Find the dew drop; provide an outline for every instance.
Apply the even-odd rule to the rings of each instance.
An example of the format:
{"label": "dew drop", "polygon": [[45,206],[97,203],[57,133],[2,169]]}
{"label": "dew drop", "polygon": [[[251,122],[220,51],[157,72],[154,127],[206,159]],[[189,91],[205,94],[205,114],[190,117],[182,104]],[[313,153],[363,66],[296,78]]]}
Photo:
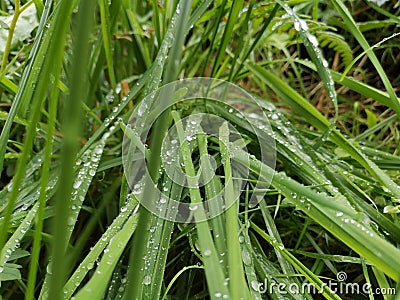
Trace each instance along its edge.
{"label": "dew drop", "polygon": [[249,266],[250,264],[251,266],[252,260],[250,254],[247,250],[243,250],[245,251],[242,251],[242,259],[244,264]]}
{"label": "dew drop", "polygon": [[73,188],[76,189],[77,189],[81,186],[82,182],[81,180],[77,180],[79,181],[75,181],[74,185],[73,183]]}
{"label": "dew drop", "polygon": [[75,224],[75,218],[73,217],[69,217],[67,222],[69,226],[70,225],[71,226]]}
{"label": "dew drop", "polygon": [[151,277],[148,275],[146,275],[143,280],[143,284],[146,285],[150,285],[151,283]]}
{"label": "dew drop", "polygon": [[310,34],[308,36],[309,40],[314,47],[318,47],[319,44],[318,41],[315,36],[314,36]]}

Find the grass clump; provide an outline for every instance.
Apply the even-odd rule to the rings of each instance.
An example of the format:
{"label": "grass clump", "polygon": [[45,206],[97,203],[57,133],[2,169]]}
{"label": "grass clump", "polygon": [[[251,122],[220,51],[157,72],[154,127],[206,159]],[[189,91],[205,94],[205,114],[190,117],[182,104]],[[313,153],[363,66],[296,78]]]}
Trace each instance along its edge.
{"label": "grass clump", "polygon": [[[0,10],[12,20],[8,29],[0,74],[1,112],[0,167],[0,293],[4,299],[251,299],[312,299],[322,297],[329,299],[379,298],[385,292],[385,299],[396,299],[400,283],[399,242],[400,183],[398,71],[388,66],[398,63],[397,27],[399,11],[388,2],[379,7],[375,2],[309,1],[126,1],[1,1]],[[124,167],[124,136],[133,135],[130,118],[154,96],[157,89],[176,80],[193,77],[210,77],[234,83],[252,95],[261,109],[257,112],[243,100],[237,102],[234,110],[223,102],[197,98],[173,104],[159,116],[145,139],[134,142],[147,164],[149,181],[141,182],[131,176],[140,173],[136,159],[130,174]],[[174,128],[180,147],[177,157],[189,179],[209,178],[202,187],[180,185],[163,164],[163,137]],[[163,196],[154,192],[154,185],[166,196],[190,206],[187,217],[202,222],[180,223],[156,216],[139,203],[144,200],[164,202]],[[212,115],[226,121],[213,123],[220,138],[208,134],[204,122],[196,128],[203,134],[187,139],[188,119],[201,113]],[[217,205],[202,206],[202,202],[223,196],[231,200],[239,186],[239,199],[221,214],[204,221],[204,207],[214,212],[223,209]],[[14,40],[23,11],[34,11],[38,18],[27,25],[27,38]],[[264,163],[261,152],[265,144],[271,145],[268,153],[276,164]],[[229,147],[233,135],[241,138],[241,144],[232,154]],[[166,87],[163,99],[172,99],[178,94]],[[237,185],[237,179],[248,170],[246,185]],[[178,214],[179,208],[170,204],[164,214]],[[347,283],[358,285],[360,292],[349,291]],[[144,113],[144,118],[158,110],[155,106]],[[256,206],[252,205],[253,198],[261,202]]]}

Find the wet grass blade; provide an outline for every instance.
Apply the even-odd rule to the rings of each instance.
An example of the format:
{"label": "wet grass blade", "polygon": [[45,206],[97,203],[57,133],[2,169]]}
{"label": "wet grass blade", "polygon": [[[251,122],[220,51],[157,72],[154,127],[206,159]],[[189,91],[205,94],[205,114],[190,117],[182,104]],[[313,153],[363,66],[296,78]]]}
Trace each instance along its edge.
{"label": "wet grass blade", "polygon": [[[356,211],[348,205],[344,199],[338,196],[333,199],[321,193],[317,193],[312,190],[293,180],[282,173],[278,173],[273,178],[272,185],[279,189],[294,205],[300,209],[316,222],[325,228],[374,265],[395,280],[400,280],[400,266],[395,266],[392,259],[393,253],[400,252],[398,249],[378,235],[374,231],[370,224],[363,219],[363,215]],[[251,170],[268,178],[268,173],[272,171],[265,165],[257,161],[251,161]],[[246,157],[237,158],[245,164]],[[367,246],[366,240],[369,241]]]}
{"label": "wet grass blade", "polygon": [[138,206],[138,201],[134,195],[129,194],[126,200],[124,207],[119,214],[110,225],[101,237],[96,243],[91,250],[81,262],[77,268],[74,272],[70,277],[64,287],[64,295],[67,297],[71,297],[78,288],[93,267],[96,261],[105,250],[107,246],[113,237],[121,230],[131,214],[137,214]]}
{"label": "wet grass blade", "polygon": [[[209,291],[211,295],[229,295],[228,289],[225,283],[226,281],[222,267],[219,263],[218,255],[211,233],[209,225],[207,221],[196,222],[196,225],[199,245],[202,256]],[[178,112],[172,111],[173,116],[177,127],[178,136],[181,142],[181,153],[185,169],[188,179],[193,178],[195,178],[196,174],[191,156],[191,152],[181,123],[179,123],[180,117]],[[205,220],[205,214],[203,206],[201,205],[202,199],[199,188],[189,188],[191,202],[191,206],[195,221],[196,220]],[[190,182],[189,179],[188,181],[191,187],[196,182]]]}
{"label": "wet grass blade", "polygon": [[[48,18],[53,1],[51,0],[46,2],[45,10],[42,16],[37,35],[36,36],[34,45],[30,53],[30,61],[24,70],[21,81],[8,116],[1,133],[0,138],[0,172],[3,172],[3,163],[11,127],[15,117],[19,114],[21,117],[25,117],[29,104],[29,102],[35,90],[37,82],[39,86],[40,78],[39,79],[40,74],[39,70],[42,68],[50,68],[47,64],[45,66],[45,53],[48,53],[49,42],[53,33],[53,25],[47,30],[44,26],[47,21],[48,23]],[[44,72],[50,72],[50,69],[49,69]]]}
{"label": "wet grass blade", "polygon": [[373,51],[369,51],[372,49],[363,35],[360,31],[351,14],[347,8],[341,0],[331,0],[337,11],[338,11],[350,33],[354,36],[360,45],[364,50],[374,66],[380,77],[389,95],[393,107],[399,117],[400,115],[400,101],[397,96],[393,88],[391,83],[378,59]]}
{"label": "wet grass blade", "polygon": [[119,232],[113,236],[113,239],[109,243],[106,250],[99,263],[94,274],[89,281],[74,297],[77,300],[85,300],[89,298],[92,299],[97,300],[103,299],[103,296],[107,287],[105,283],[110,281],[112,273],[132,235],[135,230],[138,217],[138,214],[132,214],[129,218]]}
{"label": "wet grass blade", "polygon": [[251,227],[269,243],[282,254],[285,258],[287,260],[307,279],[314,285],[323,296],[327,299],[333,299],[340,300],[341,298],[332,291],[311,271],[306,267],[287,250],[281,245],[283,244],[278,244],[274,239],[269,236],[260,228],[255,224],[251,222]]}
{"label": "wet grass blade", "polygon": [[[184,29],[188,19],[191,7],[191,1],[180,1],[164,40],[161,46],[161,50],[153,66],[152,74],[153,79],[146,88],[145,95],[146,95],[158,88],[163,71],[166,56],[162,56],[168,53],[168,48],[171,47],[170,54],[164,77],[164,82],[167,83],[175,79],[179,71],[179,62],[181,57],[185,34]],[[149,236],[140,234],[134,236],[130,259],[131,263],[128,273],[128,282],[124,298],[131,297],[141,297],[143,291],[144,267],[144,259],[137,260],[136,257],[145,257],[147,253],[146,247],[148,244]],[[153,137],[150,150],[149,173],[153,182],[158,182],[159,176],[158,170],[160,166],[161,137],[164,137],[168,124],[168,111],[165,111],[157,121],[154,129],[158,134]],[[143,232],[147,231],[151,222],[151,213],[143,207],[140,210],[140,217],[138,225],[138,232]],[[153,199],[154,195],[148,185],[153,183],[146,182],[143,197],[146,199]]]}
{"label": "wet grass blade", "polygon": [[107,64],[109,77],[110,79],[111,87],[114,91],[116,87],[116,80],[114,72],[115,68],[114,67],[114,61],[112,56],[111,39],[111,28],[110,21],[111,21],[109,9],[109,2],[106,0],[100,0],[100,8],[101,22],[103,42],[105,53]]}
{"label": "wet grass blade", "polygon": [[[229,285],[230,293],[236,297],[247,299],[250,297],[245,279],[243,265],[241,261],[242,259],[242,253],[239,241],[239,229],[238,218],[237,218],[239,209],[238,202],[236,201],[225,211],[226,225],[226,237],[227,245],[226,250],[228,263],[227,267],[230,280]],[[227,123],[224,123],[219,130],[219,144],[221,156],[221,159],[224,169],[225,192],[224,199],[233,199],[235,195],[232,177],[231,165],[230,161],[231,159],[228,147],[229,143],[229,138],[230,132]]]}
{"label": "wet grass blade", "polygon": [[[262,80],[284,100],[296,110],[301,113],[308,122],[324,132],[329,128],[330,124],[320,112],[286,83],[279,78],[258,65],[250,64],[246,64],[249,69],[258,77]],[[388,189],[390,190],[394,197],[400,197],[400,189],[387,174],[380,169],[340,133],[337,130],[333,129],[329,137],[336,145],[342,148],[357,161]]]}
{"label": "wet grass blade", "polygon": [[338,109],[337,96],[333,81],[332,76],[328,67],[328,63],[323,56],[317,40],[315,36],[310,33],[308,27],[307,23],[302,19],[286,4],[282,1],[278,0],[276,2],[280,5],[293,20],[295,29],[298,31],[301,38],[307,51],[316,67],[319,75],[328,93],[328,95],[333,104],[335,111],[335,116],[331,123],[331,126],[326,130],[326,135],[328,135],[330,131],[336,123],[338,116]]}
{"label": "wet grass blade", "polygon": [[[15,202],[18,196],[20,187],[25,173],[26,167],[36,133],[36,124],[38,123],[41,112],[42,102],[47,95],[48,83],[49,83],[51,74],[56,75],[61,71],[61,59],[60,54],[63,52],[56,48],[54,43],[52,44],[53,48],[51,48],[54,55],[46,61],[41,60],[42,66],[40,79],[39,76],[39,72],[36,73],[36,77],[34,79],[38,81],[33,84],[36,88],[26,90],[31,93],[35,92],[34,100],[32,103],[32,112],[29,121],[30,125],[27,130],[26,136],[20,159],[18,161],[16,174],[13,179],[13,188],[9,196],[2,229],[0,233],[0,248],[2,248],[7,238],[8,230],[12,212],[14,208]],[[10,119],[5,122],[9,127],[5,126],[4,131],[1,136],[0,147],[0,164],[2,164],[6,147],[10,127],[20,104],[23,101],[22,94],[14,104],[15,108],[9,115]],[[62,31],[64,27],[60,26],[51,33],[57,35],[57,39],[63,36]],[[44,53],[47,49],[51,36],[47,34],[46,39],[47,43],[43,43],[43,48],[39,48]],[[58,40],[52,40],[55,42]]]}
{"label": "wet grass blade", "polygon": [[58,99],[59,94],[58,87],[53,87],[53,91],[50,97],[51,100],[49,106],[49,120],[47,136],[42,169],[40,193],[38,201],[38,206],[32,252],[31,260],[28,279],[27,290],[25,298],[27,300],[34,299],[34,293],[40,252],[42,237],[42,233],[44,221],[44,213],[46,206],[46,194],[50,177],[51,155],[53,147],[53,133],[55,129],[55,124],[57,115]]}

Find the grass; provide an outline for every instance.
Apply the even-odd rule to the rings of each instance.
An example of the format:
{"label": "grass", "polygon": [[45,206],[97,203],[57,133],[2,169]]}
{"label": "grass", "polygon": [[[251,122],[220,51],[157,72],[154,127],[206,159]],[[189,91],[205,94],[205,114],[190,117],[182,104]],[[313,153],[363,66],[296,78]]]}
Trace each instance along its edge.
{"label": "grass", "polygon": [[[6,1],[0,0],[1,12],[11,20],[4,44],[0,80],[0,170],[0,293],[3,299],[279,299],[398,299],[400,276],[400,223],[399,97],[398,54],[397,27],[400,11],[389,2],[380,7],[372,2],[314,1],[124,1]],[[178,97],[192,95],[188,88],[174,90],[174,81],[193,77],[209,77],[227,81],[243,88],[230,103],[229,88],[218,90],[221,81],[214,81],[203,93],[220,101],[200,97],[178,102]],[[23,11],[34,6],[40,25],[31,24],[32,39],[12,43]],[[124,144],[136,135],[134,146],[126,155],[135,155],[130,168],[126,168]],[[176,151],[171,161],[180,165],[171,175],[167,170],[168,149]],[[140,201],[157,205],[163,218],[155,215],[141,205]],[[140,181],[140,160],[147,161],[148,178]],[[165,148],[164,136],[173,137],[180,149]],[[368,288],[357,295],[346,289],[346,283]],[[188,207],[187,214],[165,198],[178,199]],[[215,116],[211,135],[205,118],[200,113]],[[175,222],[167,217],[182,216],[194,222]],[[181,186],[180,171],[188,175],[187,186]],[[146,122],[162,109],[166,108],[150,126]],[[310,284],[316,288],[301,292],[293,290]],[[177,81],[196,89],[189,81]],[[130,120],[133,113],[138,117],[133,125]],[[145,126],[137,133],[141,121]]]}

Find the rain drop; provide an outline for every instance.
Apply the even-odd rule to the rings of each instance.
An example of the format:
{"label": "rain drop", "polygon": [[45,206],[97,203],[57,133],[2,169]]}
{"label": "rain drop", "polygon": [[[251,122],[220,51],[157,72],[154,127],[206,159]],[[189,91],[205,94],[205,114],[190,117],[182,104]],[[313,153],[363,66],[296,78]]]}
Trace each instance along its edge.
{"label": "rain drop", "polygon": [[151,283],[151,277],[148,275],[146,275],[143,280],[143,284],[146,285],[150,285]]}
{"label": "rain drop", "polygon": [[75,181],[74,185],[73,183],[73,188],[76,189],[77,189],[81,186],[82,182],[81,180],[77,180],[79,181]]}

